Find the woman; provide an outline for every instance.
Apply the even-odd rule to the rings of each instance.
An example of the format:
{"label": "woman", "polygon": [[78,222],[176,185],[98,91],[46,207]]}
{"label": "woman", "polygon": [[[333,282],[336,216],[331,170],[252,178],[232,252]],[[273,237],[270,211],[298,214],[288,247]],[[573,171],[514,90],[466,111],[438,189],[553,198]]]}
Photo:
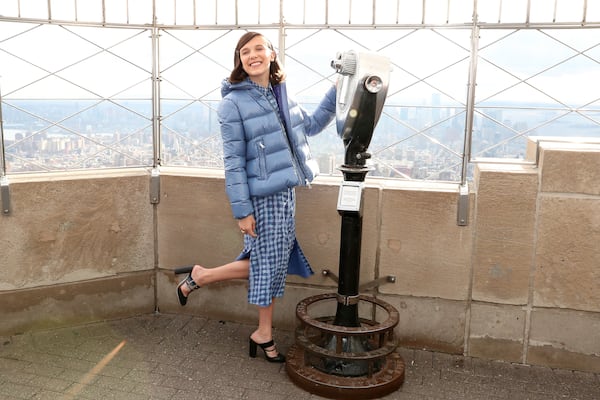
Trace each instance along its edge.
{"label": "woman", "polygon": [[272,337],[273,301],[283,295],[287,271],[306,276],[312,272],[296,241],[295,228],[295,186],[308,184],[316,175],[317,165],[311,158],[306,137],[321,132],[335,117],[335,86],[331,87],[315,111],[309,114],[287,96],[284,73],[271,43],[261,33],[249,32],[240,37],[234,53],[234,67],[228,79],[222,81],[222,98],[218,111],[223,143],[226,190],[234,216],[244,237],[244,249],[238,258],[231,263],[214,268],[205,268],[195,264],[189,276],[178,285],[177,292],[181,305],[185,305],[190,292],[207,284],[224,280],[249,278],[248,303],[258,306],[258,327],[249,337],[249,356],[255,358],[258,345],[269,362],[285,362],[285,357],[277,351]]}

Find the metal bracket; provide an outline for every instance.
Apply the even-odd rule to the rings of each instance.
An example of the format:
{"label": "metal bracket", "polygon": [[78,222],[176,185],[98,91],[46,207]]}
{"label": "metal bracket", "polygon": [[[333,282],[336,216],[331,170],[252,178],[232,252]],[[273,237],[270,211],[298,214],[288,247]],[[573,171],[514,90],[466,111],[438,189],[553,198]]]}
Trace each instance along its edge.
{"label": "metal bracket", "polygon": [[8,179],[5,175],[0,178],[0,189],[2,209],[2,215],[9,215],[11,212],[10,189]]}
{"label": "metal bracket", "polygon": [[329,278],[335,282],[337,284],[339,283],[339,279],[337,275],[330,270],[329,269],[325,269],[323,270],[322,271],[322,275]]}
{"label": "metal bracket", "polygon": [[469,188],[467,183],[459,185],[459,191],[457,211],[457,226],[467,226],[469,219]]}
{"label": "metal bracket", "polygon": [[[371,290],[377,288],[385,283],[396,283],[396,276],[389,275],[384,277],[379,278],[359,286],[359,292],[363,292]],[[329,278],[335,282],[335,283],[339,283],[339,279],[337,275],[330,270],[326,269],[322,271],[322,275]]]}
{"label": "metal bracket", "polygon": [[160,201],[160,174],[158,168],[153,168],[151,172],[150,185],[150,204],[158,204]]}
{"label": "metal bracket", "polygon": [[377,288],[383,284],[386,283],[395,283],[396,281],[396,276],[390,275],[383,277],[371,281],[359,286],[359,291],[362,292],[368,291]]}
{"label": "metal bracket", "polygon": [[344,295],[340,295],[338,292],[336,295],[337,302],[346,306],[353,305],[355,305],[359,303],[360,296],[358,295],[350,296]]}

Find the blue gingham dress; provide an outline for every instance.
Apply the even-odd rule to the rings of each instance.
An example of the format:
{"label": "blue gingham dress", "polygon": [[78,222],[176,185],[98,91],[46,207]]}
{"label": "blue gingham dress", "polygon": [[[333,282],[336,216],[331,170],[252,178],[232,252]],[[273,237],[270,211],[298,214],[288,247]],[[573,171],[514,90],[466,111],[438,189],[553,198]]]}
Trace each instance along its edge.
{"label": "blue gingham dress", "polygon": [[283,296],[290,255],[295,239],[295,193],[294,188],[265,197],[256,197],[252,199],[253,202],[257,237],[253,238],[249,235],[244,235],[244,249],[240,258],[250,257],[248,302],[262,307],[270,306],[273,298],[278,298]]}
{"label": "blue gingham dress", "polygon": [[[269,306],[274,298],[278,298],[283,296],[290,255],[295,241],[295,188],[288,188],[287,190],[263,197],[252,197],[257,237],[253,238],[249,235],[244,235],[244,249],[237,259],[250,258],[248,302],[263,307]],[[279,109],[271,88],[264,88],[256,85],[269,100],[278,114]]]}

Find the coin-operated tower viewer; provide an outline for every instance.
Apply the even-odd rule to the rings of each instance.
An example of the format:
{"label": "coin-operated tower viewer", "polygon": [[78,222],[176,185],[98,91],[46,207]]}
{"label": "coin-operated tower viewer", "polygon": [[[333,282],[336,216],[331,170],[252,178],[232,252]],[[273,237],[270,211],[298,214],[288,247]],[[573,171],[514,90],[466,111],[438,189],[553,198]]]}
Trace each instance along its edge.
{"label": "coin-operated tower viewer", "polygon": [[[296,314],[300,323],[295,332],[296,343],[289,348],[286,364],[286,372],[294,383],[312,393],[332,399],[361,400],[380,398],[400,387],[404,380],[404,362],[396,350],[397,344],[394,338],[394,329],[399,323],[399,312],[381,299],[359,293],[359,291],[378,286],[382,278],[359,286],[362,230],[362,199],[364,180],[370,169],[366,164],[369,157],[368,148],[376,125],[382,112],[388,89],[391,66],[389,59],[375,53],[349,51],[338,54],[331,64],[338,74],[336,101],[336,126],[345,148],[344,164],[340,166],[343,176],[339,191],[337,209],[341,219],[341,228],[339,266],[339,277],[327,269],[322,272],[338,282],[337,293],[325,293],[306,298],[297,305]],[[328,311],[329,307],[316,307],[317,302],[321,305],[336,305],[335,315],[317,316],[311,315],[311,310]],[[395,277],[390,276],[384,279],[389,282],[395,282]],[[364,315],[369,309],[372,317]]]}
{"label": "coin-operated tower viewer", "polygon": [[362,193],[365,177],[369,171],[366,162],[371,156],[367,151],[376,125],[381,114],[387,94],[391,67],[388,58],[374,53],[359,53],[351,51],[339,54],[332,62],[332,67],[340,74],[337,85],[336,116],[337,131],[343,141],[345,149],[344,163],[340,168],[343,174],[343,181],[340,187],[337,208],[342,220],[338,286],[338,304],[334,324],[344,326],[359,326],[357,299],[359,294],[359,283],[362,227]]}

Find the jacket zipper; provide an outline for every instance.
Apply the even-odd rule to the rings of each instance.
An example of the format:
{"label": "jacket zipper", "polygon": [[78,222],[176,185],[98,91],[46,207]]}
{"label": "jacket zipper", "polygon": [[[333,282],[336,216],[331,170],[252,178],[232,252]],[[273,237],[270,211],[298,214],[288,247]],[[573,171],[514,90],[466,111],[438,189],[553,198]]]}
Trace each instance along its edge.
{"label": "jacket zipper", "polygon": [[295,173],[300,183],[308,184],[308,181],[303,171],[302,170],[294,150],[288,134],[284,124],[279,114],[278,110],[274,108],[270,101],[267,98],[267,102],[270,104],[274,111],[280,124],[281,131],[285,141],[292,161],[292,165]]}

